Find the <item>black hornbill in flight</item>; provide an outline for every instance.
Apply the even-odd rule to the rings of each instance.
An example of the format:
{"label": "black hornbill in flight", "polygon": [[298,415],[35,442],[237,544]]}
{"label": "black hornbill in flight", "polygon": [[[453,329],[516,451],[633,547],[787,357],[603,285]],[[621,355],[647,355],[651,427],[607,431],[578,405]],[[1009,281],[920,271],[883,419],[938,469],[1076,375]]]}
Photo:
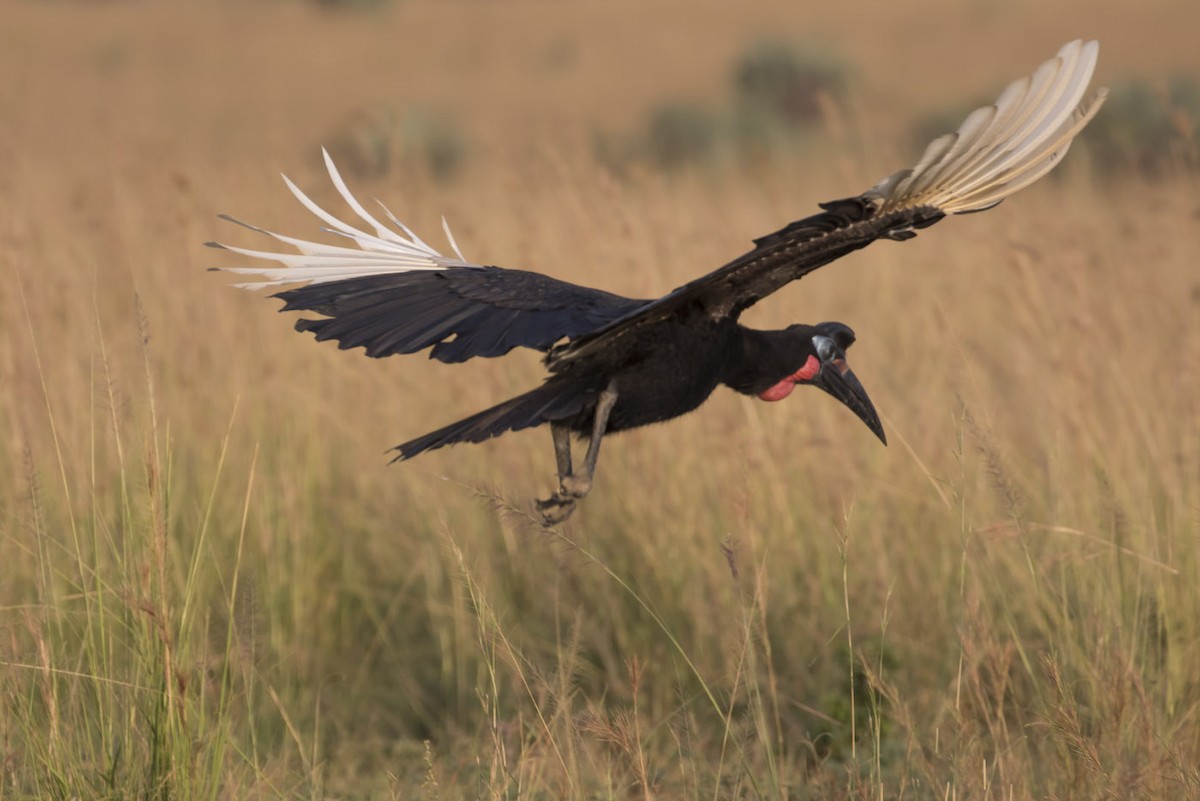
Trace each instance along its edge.
{"label": "black hornbill in flight", "polygon": [[[230,267],[223,270],[257,275],[266,280],[238,285],[250,289],[297,285],[274,294],[285,302],[282,309],[317,312],[321,319],[299,319],[295,328],[378,357],[431,349],[430,357],[449,363],[502,355],[517,346],[542,350],[549,377],[531,391],[396,447],[398,460],[458,442],[480,442],[507,432],[550,423],[560,487],[538,506],[547,525],[565,519],[591,487],[600,444],[606,434],[673,418],[699,407],[719,384],[768,401],[782,400],[799,384],[814,384],[847,405],[882,441],[885,434],[871,402],[845,360],[855,334],[844,324],[794,325],[782,330],[757,330],[740,325],[740,314],[762,298],[819,267],[882,238],[902,242],[948,215],[986,210],[1043,176],[1064,156],[1073,138],[1102,105],[1103,89],[1084,99],[1099,54],[1097,42],[1073,41],[1031,75],[1008,86],[996,102],[970,113],[959,129],[932,142],[916,165],[893,174],[860,195],[821,204],[822,211],[755,240],[753,249],[729,263],[654,300],[632,299],[526,271],[474,264],[464,259],[446,226],[454,256],[439,254],[383,208],[389,226],[372,215],[352,196],[326,152],[325,161],[334,186],[370,231],[355,228],[323,210],[284,176],[294,196],[347,244],[325,245],[246,226],[300,251],[295,255],[208,243],[246,256],[278,262],[282,267]],[[571,433],[589,439],[582,471],[572,467]]]}

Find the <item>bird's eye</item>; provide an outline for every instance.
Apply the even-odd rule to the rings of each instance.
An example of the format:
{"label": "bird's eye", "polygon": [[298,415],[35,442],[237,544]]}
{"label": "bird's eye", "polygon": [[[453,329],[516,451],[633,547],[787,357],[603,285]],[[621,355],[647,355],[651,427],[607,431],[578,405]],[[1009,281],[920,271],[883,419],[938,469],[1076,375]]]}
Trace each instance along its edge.
{"label": "bird's eye", "polygon": [[818,356],[822,362],[830,362],[835,356],[838,349],[836,344],[830,337],[819,335],[812,338]]}

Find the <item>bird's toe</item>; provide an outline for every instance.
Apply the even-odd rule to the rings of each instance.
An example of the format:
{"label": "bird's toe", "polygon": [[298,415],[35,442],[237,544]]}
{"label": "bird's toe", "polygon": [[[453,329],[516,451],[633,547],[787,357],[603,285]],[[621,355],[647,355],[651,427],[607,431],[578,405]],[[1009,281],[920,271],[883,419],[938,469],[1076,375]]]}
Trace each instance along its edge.
{"label": "bird's toe", "polygon": [[559,524],[569,518],[575,509],[575,498],[565,496],[561,493],[555,493],[551,498],[537,501],[535,506],[541,517],[543,526],[548,527]]}

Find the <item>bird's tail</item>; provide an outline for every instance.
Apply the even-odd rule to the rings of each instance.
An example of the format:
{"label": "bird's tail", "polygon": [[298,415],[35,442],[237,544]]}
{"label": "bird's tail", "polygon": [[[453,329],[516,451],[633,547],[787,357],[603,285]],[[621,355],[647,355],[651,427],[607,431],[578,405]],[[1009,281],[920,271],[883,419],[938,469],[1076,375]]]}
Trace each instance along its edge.
{"label": "bird's tail", "polygon": [[397,446],[393,449],[399,453],[393,461],[408,460],[426,451],[457,443],[478,443],[511,431],[516,431],[573,416],[583,411],[588,399],[587,393],[552,378],[542,386],[459,421]]}

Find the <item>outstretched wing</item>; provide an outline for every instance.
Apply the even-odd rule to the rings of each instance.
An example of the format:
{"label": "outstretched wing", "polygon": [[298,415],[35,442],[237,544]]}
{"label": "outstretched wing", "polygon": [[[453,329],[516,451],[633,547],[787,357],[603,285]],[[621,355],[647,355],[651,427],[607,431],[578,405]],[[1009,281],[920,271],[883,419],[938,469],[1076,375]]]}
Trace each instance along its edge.
{"label": "outstretched wing", "polygon": [[277,263],[283,267],[230,267],[213,269],[259,276],[262,280],[238,284],[241,288],[258,289],[301,284],[272,295],[286,301],[281,311],[304,310],[325,315],[320,319],[300,319],[295,328],[314,333],[318,340],[336,340],[342,349],[365,347],[368,356],[380,357],[432,348],[430,356],[445,362],[459,362],[476,356],[497,357],[518,346],[547,351],[559,340],[575,337],[628,315],[646,303],[527,271],[475,265],[464,260],[447,226],[443,226],[456,257],[445,257],[414,234],[384,208],[384,213],[398,231],[374,218],[350,193],[328,153],[323,155],[334,185],[353,211],[374,233],[355,228],[323,210],[285,176],[286,185],[301,203],[328,226],[326,232],[349,239],[355,247],[329,245],[281,235],[222,216],[298,250],[298,254],[256,250],[209,242],[210,246]]}
{"label": "outstretched wing", "polygon": [[777,289],[834,260],[880,239],[904,240],[947,215],[987,210],[1044,175],[1062,159],[1074,137],[1098,110],[1105,97],[1104,89],[1083,100],[1098,57],[1098,42],[1076,41],[1064,45],[1055,57],[1041,65],[1033,75],[1010,84],[995,103],[972,112],[956,132],[932,141],[916,166],[895,173],[857,197],[821,204],[822,213],[800,220],[755,241],[755,248],[736,260],[611,323],[554,350],[548,360],[552,370],[639,333],[644,327],[689,310],[717,319],[735,316]]}

